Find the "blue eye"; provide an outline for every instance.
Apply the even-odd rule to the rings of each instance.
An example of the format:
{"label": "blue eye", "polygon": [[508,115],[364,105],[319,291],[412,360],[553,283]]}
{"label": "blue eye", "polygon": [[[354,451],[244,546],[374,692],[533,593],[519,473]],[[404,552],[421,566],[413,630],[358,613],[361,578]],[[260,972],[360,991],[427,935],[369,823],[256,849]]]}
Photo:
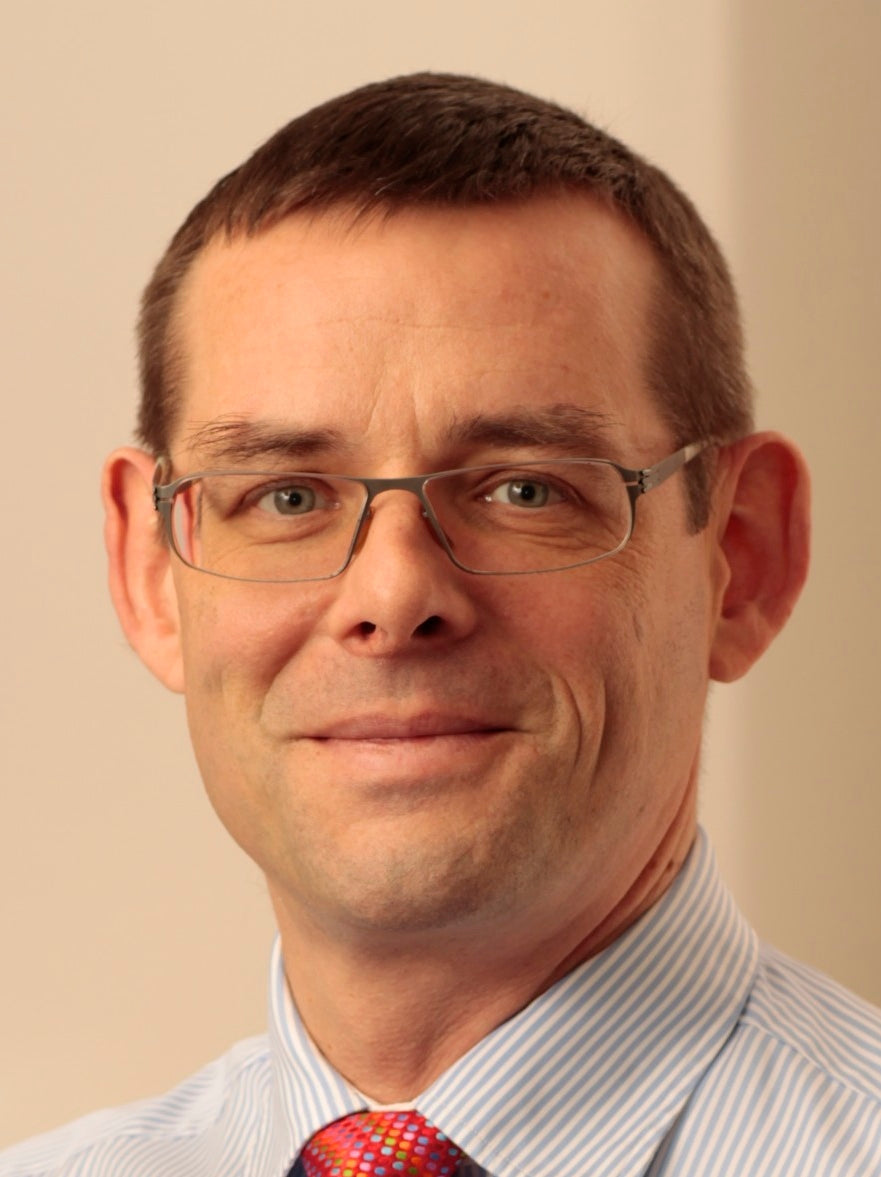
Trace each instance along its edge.
{"label": "blue eye", "polygon": [[528,508],[539,508],[547,505],[552,499],[552,490],[548,483],[534,479],[517,478],[505,481],[492,490],[486,497],[488,501],[500,502],[510,505]]}
{"label": "blue eye", "polygon": [[262,496],[258,504],[261,509],[271,513],[276,513],[282,515],[302,515],[314,510],[317,505],[317,496],[315,490],[309,486],[299,485],[278,487]]}

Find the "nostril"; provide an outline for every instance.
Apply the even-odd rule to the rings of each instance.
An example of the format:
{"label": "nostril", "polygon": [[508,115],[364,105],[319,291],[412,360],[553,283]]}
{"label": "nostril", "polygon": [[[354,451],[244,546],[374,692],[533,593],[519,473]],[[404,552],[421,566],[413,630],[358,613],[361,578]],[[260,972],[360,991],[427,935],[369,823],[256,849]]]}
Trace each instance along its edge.
{"label": "nostril", "polygon": [[376,631],[376,627],[375,623],[364,621],[358,625],[359,633],[363,636],[370,636]]}
{"label": "nostril", "polygon": [[426,619],[416,627],[414,634],[422,636],[430,636],[436,633],[442,626],[442,619],[436,615],[432,615]]}

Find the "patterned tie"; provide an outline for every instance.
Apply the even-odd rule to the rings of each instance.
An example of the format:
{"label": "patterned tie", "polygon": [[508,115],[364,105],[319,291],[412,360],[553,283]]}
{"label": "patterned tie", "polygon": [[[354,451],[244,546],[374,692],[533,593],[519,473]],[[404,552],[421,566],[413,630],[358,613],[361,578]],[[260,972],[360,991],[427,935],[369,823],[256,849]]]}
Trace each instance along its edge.
{"label": "patterned tie", "polygon": [[353,1114],[332,1123],[314,1135],[302,1150],[301,1159],[307,1177],[440,1177],[452,1177],[462,1159],[462,1152],[419,1113],[411,1111],[378,1111]]}

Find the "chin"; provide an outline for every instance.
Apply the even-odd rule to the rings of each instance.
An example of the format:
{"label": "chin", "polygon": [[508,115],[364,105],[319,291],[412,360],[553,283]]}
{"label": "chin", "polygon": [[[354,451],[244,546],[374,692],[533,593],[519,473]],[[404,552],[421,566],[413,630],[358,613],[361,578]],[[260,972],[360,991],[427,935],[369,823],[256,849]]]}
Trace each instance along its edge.
{"label": "chin", "polygon": [[386,855],[380,860],[353,866],[343,874],[337,873],[318,882],[317,907],[325,919],[350,928],[353,934],[415,935],[448,931],[506,915],[517,908],[530,887],[526,876],[535,873],[522,868],[528,860],[519,855],[480,861],[470,848],[444,856],[424,852],[419,854]]}

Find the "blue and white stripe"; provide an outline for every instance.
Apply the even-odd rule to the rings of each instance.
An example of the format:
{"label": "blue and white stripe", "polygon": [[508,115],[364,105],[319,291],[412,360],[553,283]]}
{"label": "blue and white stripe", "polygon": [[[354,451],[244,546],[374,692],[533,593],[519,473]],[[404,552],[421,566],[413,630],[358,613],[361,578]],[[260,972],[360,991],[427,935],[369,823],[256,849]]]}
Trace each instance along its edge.
{"label": "blue and white stripe", "polygon": [[[661,901],[617,942],[572,973],[473,1048],[414,1103],[473,1158],[468,1177],[531,1177],[881,1177],[881,1014],[820,975],[758,945],[721,883],[707,842],[701,835],[682,873]],[[297,1154],[307,1139],[325,1123],[368,1105],[316,1050],[292,1005],[277,945],[272,968],[269,1035],[245,1042],[164,1097],[93,1116],[0,1155],[1,1177],[298,1177]]]}

